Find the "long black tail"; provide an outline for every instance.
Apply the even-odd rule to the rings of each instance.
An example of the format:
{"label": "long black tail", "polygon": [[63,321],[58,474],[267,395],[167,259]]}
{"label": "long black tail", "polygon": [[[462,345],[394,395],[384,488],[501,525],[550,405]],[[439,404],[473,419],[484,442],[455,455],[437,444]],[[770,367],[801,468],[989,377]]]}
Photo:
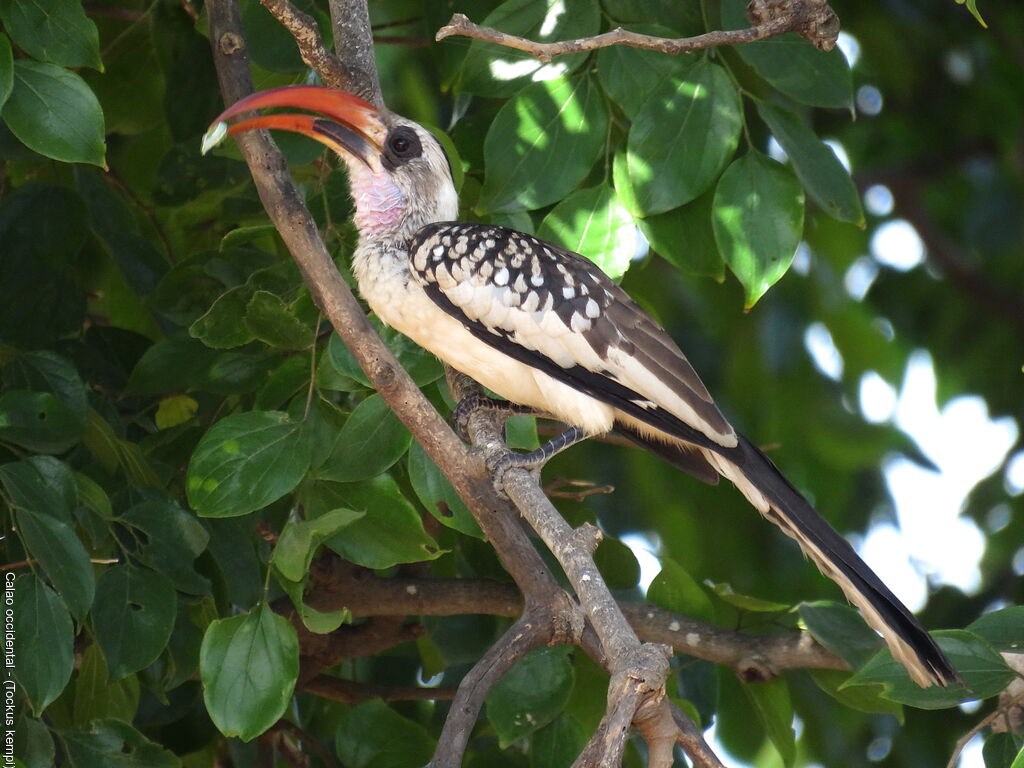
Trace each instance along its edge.
{"label": "long black tail", "polygon": [[909,611],[857,554],[851,545],[830,526],[786,479],[765,454],[740,434],[736,448],[705,448],[657,441],[620,424],[618,428],[632,440],[691,474],[706,480],[703,462],[694,465],[694,459],[699,456],[737,486],[762,515],[775,524],[798,543],[806,555],[815,562],[821,572],[839,585],[848,599],[860,610],[868,624],[882,635],[894,657],[906,667],[912,679],[922,687],[961,682],[957,672],[929,634]]}

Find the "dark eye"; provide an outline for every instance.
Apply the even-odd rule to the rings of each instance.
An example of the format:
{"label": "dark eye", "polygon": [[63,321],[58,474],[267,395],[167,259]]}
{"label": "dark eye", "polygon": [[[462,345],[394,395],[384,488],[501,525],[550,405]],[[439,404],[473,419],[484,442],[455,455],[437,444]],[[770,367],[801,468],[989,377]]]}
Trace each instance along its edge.
{"label": "dark eye", "polygon": [[393,129],[386,138],[384,157],[385,164],[394,167],[421,156],[422,151],[420,140],[416,133],[410,126],[400,126]]}

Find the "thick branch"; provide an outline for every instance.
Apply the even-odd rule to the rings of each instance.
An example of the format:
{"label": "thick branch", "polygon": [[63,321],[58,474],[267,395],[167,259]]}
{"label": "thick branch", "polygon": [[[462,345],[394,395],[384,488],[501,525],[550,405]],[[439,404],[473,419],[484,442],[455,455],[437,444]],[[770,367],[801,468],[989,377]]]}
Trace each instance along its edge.
{"label": "thick branch", "polygon": [[464,36],[523,51],[546,63],[551,61],[553,57],[619,45],[657,51],[672,55],[691,52],[717,46],[745,44],[789,32],[796,32],[820,49],[827,51],[834,47],[839,30],[839,19],[824,0],[753,0],[748,7],[748,14],[752,27],[740,30],[712,31],[693,37],[671,39],[642,34],[618,28],[596,36],[549,43],[538,42],[478,25],[461,13],[454,14],[449,22],[437,32],[435,39],[439,41],[452,36]]}
{"label": "thick branch", "polygon": [[[307,604],[323,612],[348,609],[356,616],[442,616],[476,614],[518,617],[523,609],[522,595],[513,583],[487,580],[382,578],[333,558],[313,569],[311,585],[304,598]],[[670,645],[675,652],[731,667],[747,682],[766,680],[791,669],[849,669],[846,663],[815,642],[809,633],[796,631],[766,635],[749,635],[701,622],[649,604],[619,602],[618,607],[641,640]]]}
{"label": "thick branch", "polygon": [[346,77],[353,86],[346,89],[378,107],[384,107],[374,52],[372,30],[369,19],[367,0],[328,0],[334,35],[335,51],[346,72]]}

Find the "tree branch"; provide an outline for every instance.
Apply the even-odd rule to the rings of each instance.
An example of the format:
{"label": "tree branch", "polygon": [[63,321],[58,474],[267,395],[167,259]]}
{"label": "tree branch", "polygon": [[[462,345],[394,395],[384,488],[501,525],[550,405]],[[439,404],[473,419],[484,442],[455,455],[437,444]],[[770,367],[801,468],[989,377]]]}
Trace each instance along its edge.
{"label": "tree branch", "polygon": [[[593,560],[593,553],[601,539],[600,531],[588,523],[573,531],[560,515],[540,487],[534,474],[524,469],[514,468],[505,471],[499,479],[505,492],[561,565],[600,644],[601,663],[611,673],[605,717],[573,765],[579,767],[620,766],[631,722],[652,738],[648,743],[652,768],[666,768],[672,764],[672,745],[684,742],[682,731],[673,725],[669,737],[662,727],[671,716],[664,686],[669,672],[670,648],[662,644],[642,643],[623,615]],[[483,452],[490,467],[508,451],[490,413],[478,407],[466,418],[466,427],[473,444]],[[448,383],[454,397],[460,401],[479,393],[479,386],[465,375],[448,370]],[[712,752],[705,746],[689,755],[697,764],[717,768],[719,762],[698,762]],[[700,732],[691,722],[691,732]]]}
{"label": "tree branch", "polygon": [[328,0],[334,35],[335,51],[353,86],[345,89],[357,95],[377,107],[384,107],[374,52],[373,38],[368,9],[367,0]]}
{"label": "tree branch", "polygon": [[454,14],[449,22],[436,33],[435,40],[439,41],[452,36],[464,36],[523,51],[545,63],[558,56],[620,45],[656,51],[672,55],[691,52],[717,46],[745,44],[789,32],[796,32],[821,50],[828,51],[834,47],[839,31],[839,20],[825,0],[753,0],[748,7],[748,18],[752,25],[749,29],[708,32],[694,37],[671,39],[642,34],[618,28],[595,36],[551,43],[538,42],[478,25],[461,13]]}
{"label": "tree branch", "polygon": [[346,90],[357,84],[361,79],[345,68],[339,58],[326,49],[315,21],[312,17],[297,8],[288,0],[260,0],[261,4],[292,34],[304,64],[319,73],[325,85],[333,88]]}
{"label": "tree branch", "polygon": [[[311,581],[304,598],[307,605],[324,612],[347,609],[355,616],[440,616],[484,614],[516,618],[523,612],[522,595],[513,583],[478,579],[381,578],[367,570],[345,563],[336,557],[318,560],[311,573]],[[801,669],[850,669],[845,662],[818,644],[808,632],[795,631],[766,635],[749,635],[698,621],[649,604],[620,602],[618,607],[641,640],[670,645],[674,651],[733,668],[745,682],[768,680],[788,670]]]}

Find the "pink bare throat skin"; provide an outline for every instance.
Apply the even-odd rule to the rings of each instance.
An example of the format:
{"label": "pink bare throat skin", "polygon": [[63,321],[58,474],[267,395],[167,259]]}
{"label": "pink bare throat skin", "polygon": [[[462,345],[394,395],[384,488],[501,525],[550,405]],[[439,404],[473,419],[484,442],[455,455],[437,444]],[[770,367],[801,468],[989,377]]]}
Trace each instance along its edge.
{"label": "pink bare throat skin", "polygon": [[352,196],[356,207],[355,222],[359,230],[366,235],[372,236],[392,232],[397,229],[405,213],[406,203],[405,197],[385,172],[372,172],[364,166],[354,167],[354,163],[349,165]]}

